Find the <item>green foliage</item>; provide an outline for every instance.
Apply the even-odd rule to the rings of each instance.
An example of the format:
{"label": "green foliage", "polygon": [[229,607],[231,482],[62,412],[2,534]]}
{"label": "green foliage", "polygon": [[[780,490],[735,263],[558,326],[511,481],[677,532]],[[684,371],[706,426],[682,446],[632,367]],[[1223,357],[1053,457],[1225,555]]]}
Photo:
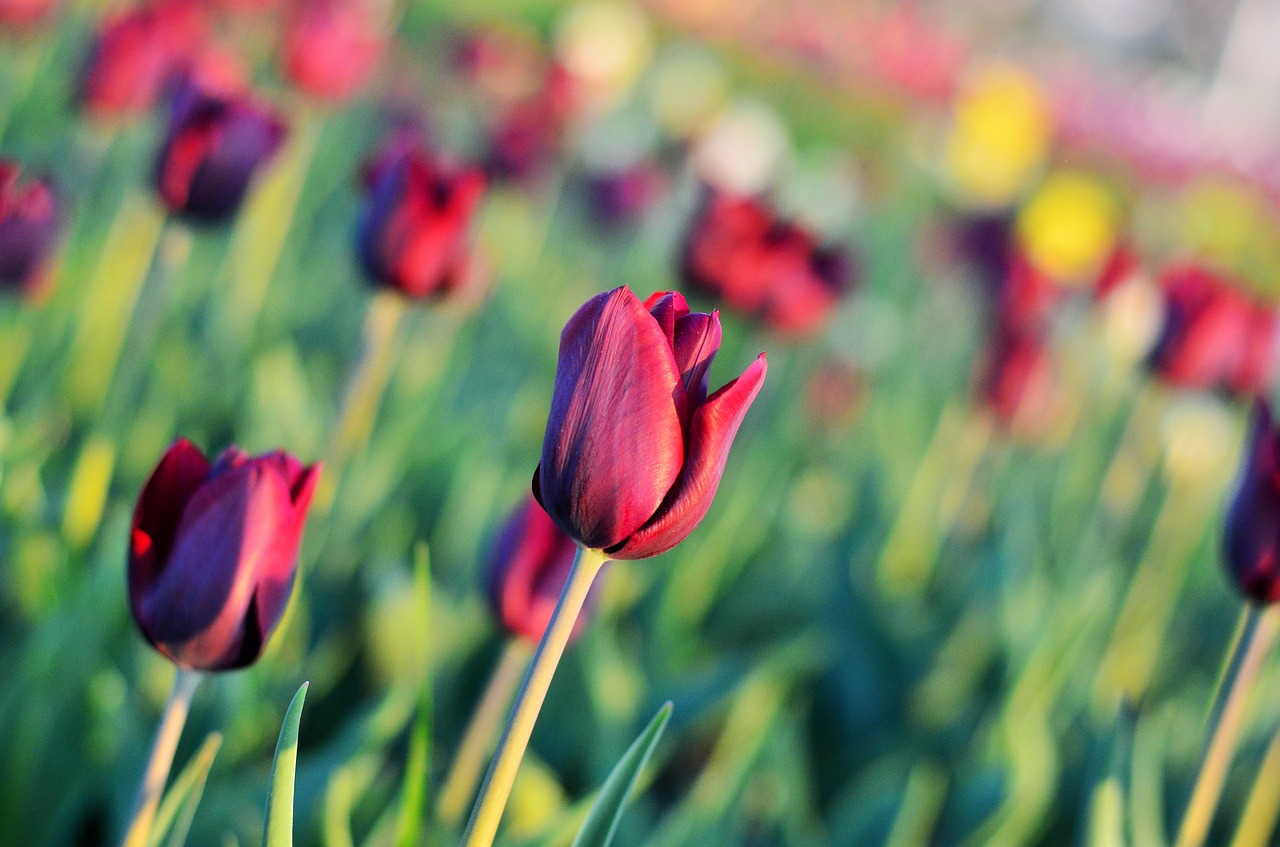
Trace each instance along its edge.
{"label": "green foliage", "polygon": [[294,800],[299,726],[309,683],[304,682],[291,702],[284,719],[276,748],[268,796],[263,841],[263,847],[293,847]]}
{"label": "green foliage", "polygon": [[670,719],[673,707],[671,703],[666,703],[657,713],[615,766],[594,801],[583,825],[573,843],[573,847],[609,847],[640,776],[658,743]]}

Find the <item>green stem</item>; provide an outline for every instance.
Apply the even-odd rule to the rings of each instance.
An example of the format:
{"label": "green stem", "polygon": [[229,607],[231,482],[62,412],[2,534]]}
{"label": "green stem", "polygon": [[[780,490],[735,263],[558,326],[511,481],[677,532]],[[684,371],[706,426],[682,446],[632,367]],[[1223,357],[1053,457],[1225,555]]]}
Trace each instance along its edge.
{"label": "green stem", "polygon": [[1223,684],[1210,712],[1208,727],[1210,735],[1200,767],[1174,847],[1199,847],[1203,844],[1214,816],[1229,767],[1236,751],[1252,686],[1276,636],[1278,621],[1277,614],[1250,603],[1244,613],[1245,619],[1240,634],[1229,652]]}
{"label": "green stem", "polygon": [[508,642],[464,733],[453,763],[441,790],[437,808],[437,818],[450,828],[460,822],[477,783],[482,776],[486,756],[490,753],[503,716],[530,661],[530,642],[514,636]]}
{"label": "green stem", "polygon": [[580,549],[553,614],[531,662],[477,800],[463,842],[463,847],[491,847],[521,761],[556,668],[567,644],[591,585],[608,557],[600,550]]}
{"label": "green stem", "polygon": [[122,847],[147,847],[150,831],[188,713],[193,696],[202,678],[199,672],[178,668],[170,695],[161,717],[148,763],[135,804],[134,811],[122,842]]}

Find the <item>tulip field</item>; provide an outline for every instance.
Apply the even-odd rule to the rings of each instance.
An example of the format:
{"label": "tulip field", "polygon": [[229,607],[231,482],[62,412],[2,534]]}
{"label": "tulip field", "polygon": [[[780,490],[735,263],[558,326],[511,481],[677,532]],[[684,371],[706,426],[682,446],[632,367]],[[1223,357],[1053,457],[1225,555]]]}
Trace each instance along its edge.
{"label": "tulip field", "polygon": [[1233,53],[1207,71],[1168,45],[1155,53],[1186,83],[1091,70],[1021,34],[969,31],[928,4],[492,0],[444,5],[351,0],[0,0],[0,845],[462,847],[1018,847],[1263,847],[1280,843],[1280,499],[1280,431],[1269,406],[1280,372],[1279,133],[1219,131],[1254,111]]}

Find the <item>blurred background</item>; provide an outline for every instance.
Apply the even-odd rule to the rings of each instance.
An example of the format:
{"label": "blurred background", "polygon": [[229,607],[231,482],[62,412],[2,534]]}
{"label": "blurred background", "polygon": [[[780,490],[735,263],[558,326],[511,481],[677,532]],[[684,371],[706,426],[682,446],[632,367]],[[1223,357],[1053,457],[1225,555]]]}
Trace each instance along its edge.
{"label": "blurred background", "polygon": [[[198,692],[175,765],[179,770],[211,731],[223,733],[187,843],[257,844],[276,734],[292,692],[311,680],[300,736],[296,839],[302,845],[397,845],[398,819],[424,788],[418,844],[457,843],[436,802],[466,726],[512,639],[486,601],[485,569],[504,519],[527,495],[540,452],[563,322],[591,295],[625,283],[639,295],[676,288],[724,321],[713,389],[767,350],[770,376],[739,432],[711,512],[685,543],[658,558],[608,566],[594,617],[561,664],[513,795],[500,844],[569,845],[593,791],[662,702],[675,702],[673,718],[616,845],[1166,845],[1175,830],[1199,762],[1205,719],[1243,602],[1221,558],[1223,513],[1243,450],[1250,401],[1275,392],[1280,227],[1280,10],[1263,0],[951,3],[699,0],[468,3],[0,0],[0,318],[0,844],[105,844],[119,839],[173,671],[131,621],[124,585],[131,510],[158,457],[180,435],[213,454],[233,442],[256,454],[279,447],[326,468],[304,538],[295,601],[258,664],[214,678]],[[381,157],[410,138],[442,208],[459,172],[484,174],[484,196],[439,231],[465,245],[441,283],[415,291],[365,245],[385,210]],[[1263,667],[1209,844],[1271,845],[1280,801],[1280,667]],[[244,177],[244,199],[218,215],[200,211],[192,161],[218,150],[219,187]],[[280,127],[244,143],[228,115]],[[184,99],[194,89],[222,105],[193,119]]]}

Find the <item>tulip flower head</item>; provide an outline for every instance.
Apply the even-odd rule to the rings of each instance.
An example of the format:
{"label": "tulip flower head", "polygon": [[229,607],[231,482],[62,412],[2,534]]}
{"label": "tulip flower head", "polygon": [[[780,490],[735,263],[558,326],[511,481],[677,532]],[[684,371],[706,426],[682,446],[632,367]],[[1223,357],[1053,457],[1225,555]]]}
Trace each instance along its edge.
{"label": "tulip flower head", "polygon": [[821,246],[810,233],[794,223],[781,220],[760,200],[708,188],[702,207],[691,226],[683,247],[682,274],[691,286],[720,297],[727,307],[761,319],[776,331],[797,336],[813,332],[826,322],[842,295],[851,287],[854,274],[851,257],[842,250]]}
{"label": "tulip flower head", "polygon": [[206,36],[207,22],[199,4],[190,0],[158,0],[125,11],[105,21],[96,34],[81,72],[78,99],[84,109],[96,117],[125,117],[141,114],[152,107],[166,87],[177,79],[196,55]]}
{"label": "tulip flower head", "polygon": [[457,294],[475,275],[469,273],[475,256],[470,241],[472,222],[485,188],[483,173],[475,169],[452,169],[412,140],[402,136],[390,141],[366,169],[367,200],[357,233],[358,256],[370,280],[382,286],[394,289],[413,299]]}
{"label": "tulip flower head", "polygon": [[305,466],[283,451],[252,457],[231,446],[211,465],[199,449],[182,439],[168,450],[143,488],[134,513],[128,565],[128,589],[132,613],[144,637],[160,652],[183,668],[210,672],[245,667],[258,658],[284,611],[294,583],[300,538],[320,466]]}
{"label": "tulip flower head", "polygon": [[287,76],[302,91],[321,100],[332,101],[345,100],[359,91],[368,81],[382,55],[386,40],[368,4],[355,0],[306,0],[296,4],[285,34],[284,65]]}
{"label": "tulip flower head", "polygon": [[1018,327],[1000,326],[994,332],[981,367],[978,390],[981,401],[1001,427],[1015,435],[1038,440],[1062,420],[1062,402],[1057,370],[1046,338],[1038,330]]}
{"label": "tulip flower head", "polygon": [[269,108],[244,94],[216,90],[189,79],[175,97],[166,138],[160,151],[156,167],[156,186],[161,199],[171,213],[200,221],[215,222],[228,219],[238,210],[256,173],[274,156],[284,142],[287,130],[282,118]]}
{"label": "tulip flower head", "polygon": [[[497,538],[486,574],[487,594],[493,612],[510,633],[535,643],[541,640],[569,574],[577,551],[577,544],[558,527],[533,498],[527,498],[508,518]],[[590,615],[583,614],[578,619],[574,632],[579,632]]]}
{"label": "tulip flower head", "polygon": [[1225,561],[1230,575],[1242,593],[1255,602],[1268,604],[1280,601],[1280,439],[1270,407],[1259,399],[1254,406],[1249,434],[1235,491],[1227,511],[1224,538]]}
{"label": "tulip flower head", "polygon": [[707,396],[708,370],[721,342],[719,315],[690,312],[683,296],[676,292],[658,292],[642,303],[625,285],[592,298],[570,318],[562,334],[551,408],[539,467],[534,476],[533,492],[552,519],[582,547],[601,550],[612,559],[643,559],[667,551],[686,537],[706,514],[719,484],[736,431],[763,383],[768,365],[763,353],[739,377]]}
{"label": "tulip flower head", "polygon": [[61,224],[61,216],[57,198],[49,185],[38,180],[18,181],[19,169],[15,163],[0,159],[0,289],[18,289],[30,296],[39,294],[48,278],[46,273],[49,260],[56,244]]}

